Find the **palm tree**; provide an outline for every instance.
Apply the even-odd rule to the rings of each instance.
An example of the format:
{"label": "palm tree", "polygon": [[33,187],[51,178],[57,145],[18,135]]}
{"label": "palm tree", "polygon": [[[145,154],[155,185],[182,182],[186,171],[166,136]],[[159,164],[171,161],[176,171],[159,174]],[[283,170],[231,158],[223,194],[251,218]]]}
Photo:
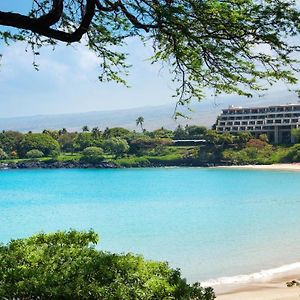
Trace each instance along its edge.
{"label": "palm tree", "polygon": [[137,118],[136,121],[136,126],[140,126],[142,131],[144,131],[143,125],[144,121],[144,118],[141,116]]}
{"label": "palm tree", "polygon": [[96,137],[100,136],[101,132],[99,128],[98,127],[94,127],[94,129],[93,127],[91,131],[93,135],[95,137]]}
{"label": "palm tree", "polygon": [[85,124],[82,128],[83,133],[84,132],[88,132],[89,131],[89,127],[86,125]]}

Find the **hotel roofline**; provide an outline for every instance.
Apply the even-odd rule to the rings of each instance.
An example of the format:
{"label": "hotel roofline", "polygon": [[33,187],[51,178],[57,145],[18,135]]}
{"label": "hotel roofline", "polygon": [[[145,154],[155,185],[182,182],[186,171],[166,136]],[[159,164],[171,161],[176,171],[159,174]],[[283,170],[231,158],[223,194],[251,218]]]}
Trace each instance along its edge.
{"label": "hotel roofline", "polygon": [[227,108],[222,109],[222,111],[227,110],[234,110],[251,109],[262,109],[269,108],[284,107],[288,107],[292,106],[300,107],[300,103],[290,103],[286,104],[273,105],[265,106],[259,106],[247,107],[235,106],[231,105]]}

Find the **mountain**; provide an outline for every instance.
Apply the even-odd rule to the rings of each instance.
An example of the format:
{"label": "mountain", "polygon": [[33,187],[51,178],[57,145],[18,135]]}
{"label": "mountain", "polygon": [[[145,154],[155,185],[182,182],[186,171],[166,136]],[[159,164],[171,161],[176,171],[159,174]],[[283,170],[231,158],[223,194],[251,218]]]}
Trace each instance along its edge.
{"label": "mountain", "polygon": [[176,128],[179,124],[200,124],[206,126],[210,126],[214,123],[216,116],[221,111],[218,109],[212,109],[211,111],[203,110],[194,112],[184,111],[192,118],[188,120],[183,118],[176,121],[173,117],[175,105],[164,105],[164,106],[136,108],[132,109],[108,111],[98,111],[68,114],[48,115],[41,115],[18,117],[0,118],[0,130],[15,130],[23,132],[31,131],[35,132],[39,132],[45,129],[60,129],[64,127],[69,130],[80,131],[83,125],[87,125],[91,128],[97,126],[101,129],[108,127],[115,127],[119,126],[133,130],[137,128],[135,120],[140,116],[143,116],[144,120],[144,128],[151,130],[163,127],[172,129]]}
{"label": "mountain", "polygon": [[229,105],[242,106],[260,106],[276,104],[296,103],[298,100],[295,95],[291,95],[281,91],[271,94],[266,97],[254,100],[237,97],[224,97],[220,100],[207,100],[200,103],[193,104],[190,111],[186,108],[179,110],[190,117],[190,119],[180,118],[176,120],[172,117],[174,113],[175,104],[152,107],[144,107],[124,110],[104,111],[98,111],[68,114],[48,115],[41,115],[18,117],[0,118],[0,130],[15,130],[23,132],[31,131],[35,132],[39,132],[45,129],[60,129],[64,127],[69,130],[78,131],[85,125],[92,127],[98,126],[102,130],[107,127],[116,127],[118,126],[130,129],[137,129],[135,121],[139,116],[143,116],[144,120],[144,128],[151,130],[163,127],[171,129],[176,128],[179,124],[183,125],[190,124],[201,125],[211,127],[214,123],[218,114]]}

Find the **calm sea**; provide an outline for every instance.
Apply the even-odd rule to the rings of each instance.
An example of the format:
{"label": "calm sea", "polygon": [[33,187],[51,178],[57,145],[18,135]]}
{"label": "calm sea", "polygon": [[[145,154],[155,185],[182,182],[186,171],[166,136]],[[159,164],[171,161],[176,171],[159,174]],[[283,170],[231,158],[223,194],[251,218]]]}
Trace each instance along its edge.
{"label": "calm sea", "polygon": [[139,253],[150,259],[168,261],[172,267],[179,267],[189,281],[204,280],[226,276],[251,273],[300,261],[300,172],[186,168],[163,169],[69,170],[6,170],[0,172],[0,241],[6,242],[13,238],[19,238],[43,231],[47,232],[72,228],[79,229],[93,229],[100,234],[99,248],[110,251]]}

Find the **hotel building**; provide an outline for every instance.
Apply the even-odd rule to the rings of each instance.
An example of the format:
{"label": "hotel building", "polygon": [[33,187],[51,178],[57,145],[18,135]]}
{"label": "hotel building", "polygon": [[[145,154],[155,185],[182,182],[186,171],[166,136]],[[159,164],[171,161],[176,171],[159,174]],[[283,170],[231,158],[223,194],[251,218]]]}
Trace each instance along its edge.
{"label": "hotel building", "polygon": [[228,109],[224,109],[221,115],[217,117],[216,126],[216,130],[221,133],[225,132],[236,133],[246,131],[250,131],[256,138],[261,134],[267,134],[270,141],[276,144],[279,143],[294,143],[293,139],[291,135],[291,129],[300,127],[300,104],[288,104],[286,105],[278,105],[263,107],[258,107],[246,108],[230,106]]}

